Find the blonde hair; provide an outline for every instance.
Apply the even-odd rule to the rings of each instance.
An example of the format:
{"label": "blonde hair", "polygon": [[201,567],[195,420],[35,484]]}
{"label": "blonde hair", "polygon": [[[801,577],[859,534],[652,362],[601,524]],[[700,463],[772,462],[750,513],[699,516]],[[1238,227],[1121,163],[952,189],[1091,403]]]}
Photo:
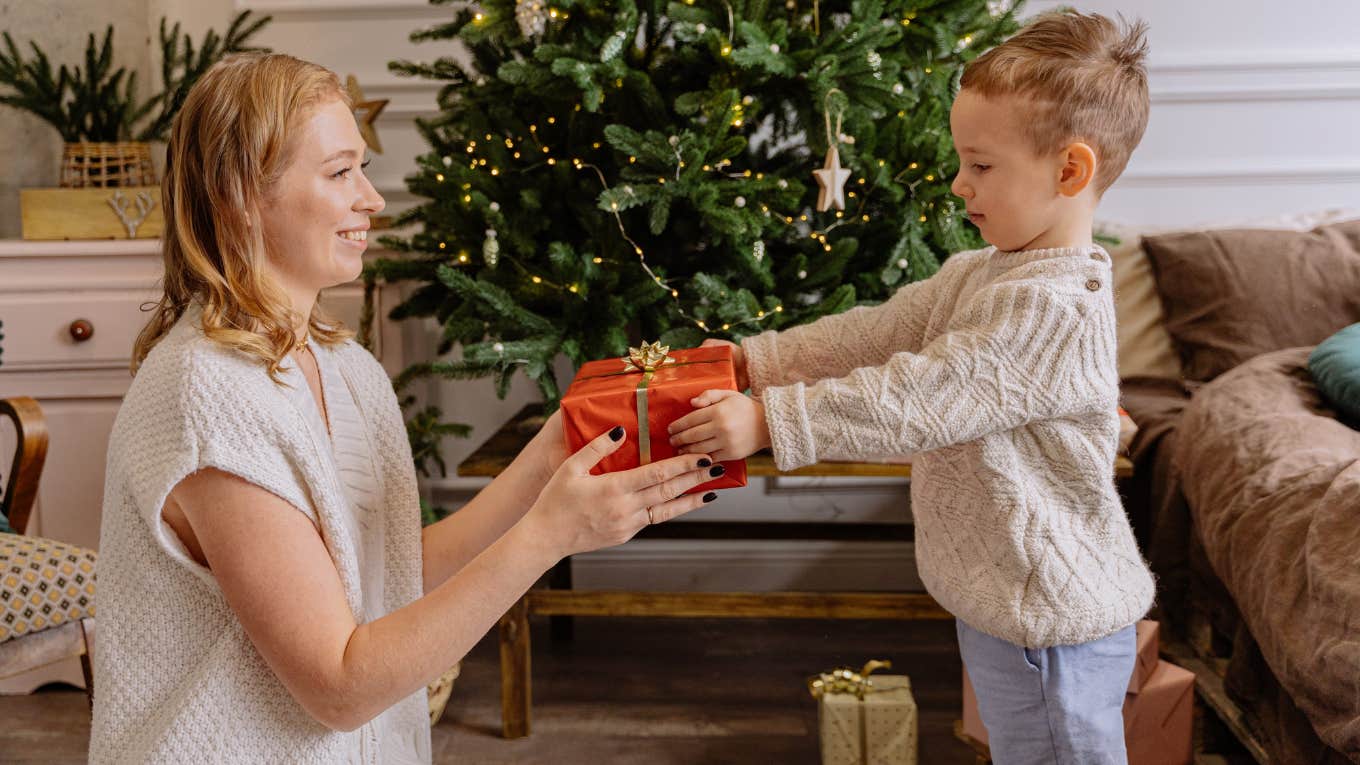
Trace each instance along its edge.
{"label": "blonde hair", "polygon": [[1024,135],[1038,154],[1054,151],[1075,140],[1089,143],[1099,162],[1094,185],[1101,194],[1120,176],[1143,135],[1148,120],[1149,98],[1144,61],[1147,55],[1146,24],[1140,20],[1130,24],[1121,17],[1118,24],[1105,16],[1066,9],[1042,14],[1009,39],[970,62],[962,75],[960,86],[985,97],[1020,96],[1030,105]]}
{"label": "blonde hair", "polygon": [[[332,98],[351,103],[335,74],[323,67],[281,54],[246,53],[229,56],[210,68],[190,90],[171,128],[162,183],[164,276],[162,297],[149,310],[153,314],[135,342],[131,363],[134,376],[151,349],[166,335],[192,301],[201,302],[204,334],[218,343],[258,358],[276,383],[281,362],[295,344],[297,319],[287,297],[267,272],[265,246],[258,213],[290,161],[294,147],[290,139],[313,107]],[[325,346],[339,344],[354,335],[315,304],[307,321],[312,336]]]}

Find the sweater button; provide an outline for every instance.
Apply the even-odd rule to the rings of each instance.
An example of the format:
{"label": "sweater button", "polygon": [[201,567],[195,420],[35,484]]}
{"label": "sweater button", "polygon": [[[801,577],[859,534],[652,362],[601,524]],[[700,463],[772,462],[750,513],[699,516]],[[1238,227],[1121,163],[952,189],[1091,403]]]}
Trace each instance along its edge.
{"label": "sweater button", "polygon": [[1093,291],[1098,291],[1101,287],[1101,282],[1097,279],[1092,278],[1087,281],[1085,286],[1088,290]]}

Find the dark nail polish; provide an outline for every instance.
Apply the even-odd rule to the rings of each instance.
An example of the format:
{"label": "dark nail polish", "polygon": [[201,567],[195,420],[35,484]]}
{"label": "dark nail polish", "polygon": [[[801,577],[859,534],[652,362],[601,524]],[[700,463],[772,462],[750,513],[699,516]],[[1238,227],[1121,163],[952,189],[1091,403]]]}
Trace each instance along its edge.
{"label": "dark nail polish", "polygon": [[710,476],[715,477],[719,477],[725,474],[726,471],[724,466],[718,465],[711,468],[709,472]]}
{"label": "dark nail polish", "polygon": [[697,462],[698,466],[702,468],[711,466],[712,462],[707,458],[702,458]]}
{"label": "dark nail polish", "polygon": [[702,501],[705,503],[709,503],[717,499],[717,494],[714,492],[708,492],[703,496]]}
{"label": "dark nail polish", "polygon": [[609,434],[610,439],[617,442],[622,439],[625,433],[624,427],[620,425],[611,430]]}

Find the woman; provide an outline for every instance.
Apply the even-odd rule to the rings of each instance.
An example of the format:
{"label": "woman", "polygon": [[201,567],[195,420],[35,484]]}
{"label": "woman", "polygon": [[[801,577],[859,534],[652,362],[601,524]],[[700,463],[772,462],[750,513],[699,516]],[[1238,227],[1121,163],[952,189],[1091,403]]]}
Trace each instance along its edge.
{"label": "woman", "polygon": [[370,216],[385,205],[363,173],[364,144],[336,76],[320,67],[281,55],[245,54],[216,64],[190,92],[172,130],[163,182],[165,291],[134,350],[134,378],[110,438],[99,568],[100,634],[95,656],[95,704],[90,756],[92,762],[430,762],[425,686],[462,657],[536,579],[566,555],[622,543],[645,525],[686,513],[716,495],[681,496],[719,470],[705,455],[687,455],[626,472],[591,477],[590,467],[625,443],[618,427],[569,457],[556,414],[506,471],[458,513],[422,531],[410,448],[391,384],[378,363],[315,305],[319,290],[358,277]]}

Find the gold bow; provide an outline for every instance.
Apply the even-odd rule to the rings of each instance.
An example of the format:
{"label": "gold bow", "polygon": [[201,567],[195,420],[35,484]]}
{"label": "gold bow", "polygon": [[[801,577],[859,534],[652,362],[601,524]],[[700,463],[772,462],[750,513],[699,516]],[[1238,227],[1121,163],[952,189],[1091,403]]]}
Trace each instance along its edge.
{"label": "gold bow", "polygon": [[891,667],[891,660],[871,660],[866,663],[860,671],[856,672],[848,667],[841,667],[808,679],[809,691],[813,697],[819,699],[825,694],[851,693],[862,700],[866,694],[874,691],[872,680],[869,676],[876,670]]}
{"label": "gold bow", "polygon": [[622,359],[626,372],[640,372],[649,373],[654,372],[662,366],[668,364],[675,363],[675,359],[669,356],[669,346],[663,346],[659,341],[648,344],[644,340],[638,348],[630,347],[628,356]]}

